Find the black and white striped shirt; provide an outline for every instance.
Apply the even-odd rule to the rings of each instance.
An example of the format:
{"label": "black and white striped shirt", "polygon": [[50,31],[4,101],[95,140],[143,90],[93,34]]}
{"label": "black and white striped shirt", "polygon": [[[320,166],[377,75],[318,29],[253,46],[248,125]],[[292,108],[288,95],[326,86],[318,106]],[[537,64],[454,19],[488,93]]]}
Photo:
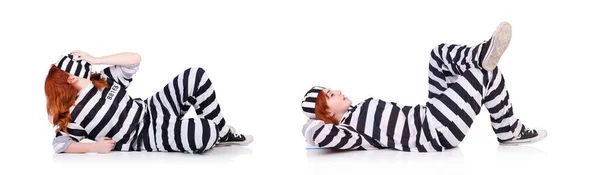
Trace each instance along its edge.
{"label": "black and white striped shirt", "polygon": [[390,148],[403,151],[416,152],[427,152],[442,151],[443,149],[437,140],[436,131],[430,127],[424,106],[420,105],[412,106],[404,106],[374,98],[369,98],[364,101],[350,108],[343,116],[339,125],[327,124],[320,120],[311,120],[303,126],[303,134],[307,142],[312,145],[323,148],[330,148],[348,150],[354,149],[358,150],[379,149]]}
{"label": "black and white striped shirt", "polygon": [[140,99],[129,96],[126,90],[132,80],[133,74],[137,72],[139,64],[126,66],[110,66],[101,71],[102,76],[106,78],[109,87],[99,91],[91,84],[83,89],[79,92],[74,106],[70,108],[72,118],[68,126],[68,134],[61,131],[57,132],[56,137],[53,143],[54,151],[58,153],[63,152],[73,142],[78,142],[84,139],[96,140],[102,137],[108,137],[117,142],[113,150],[134,150],[139,125],[146,111],[144,102]]}

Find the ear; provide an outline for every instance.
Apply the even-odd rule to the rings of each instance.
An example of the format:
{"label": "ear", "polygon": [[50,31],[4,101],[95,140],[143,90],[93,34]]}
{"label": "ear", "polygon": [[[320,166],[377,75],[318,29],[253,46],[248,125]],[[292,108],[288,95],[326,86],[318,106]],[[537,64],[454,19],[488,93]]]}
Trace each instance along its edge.
{"label": "ear", "polygon": [[328,115],[330,116],[334,116],[334,112],[328,111]]}
{"label": "ear", "polygon": [[52,115],[48,115],[48,120],[50,124],[54,124],[53,122],[53,118],[54,119]]}
{"label": "ear", "polygon": [[78,80],[77,77],[73,76],[69,76],[67,80],[68,83],[73,84],[77,83]]}

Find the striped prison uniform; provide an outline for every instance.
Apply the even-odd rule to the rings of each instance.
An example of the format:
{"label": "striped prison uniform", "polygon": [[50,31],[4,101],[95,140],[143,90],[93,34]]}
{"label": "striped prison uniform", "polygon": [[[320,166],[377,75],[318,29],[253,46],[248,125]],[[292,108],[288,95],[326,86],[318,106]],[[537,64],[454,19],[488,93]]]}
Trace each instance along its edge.
{"label": "striped prison uniform", "polygon": [[402,151],[413,152],[435,152],[456,147],[463,140],[471,126],[476,115],[478,115],[482,106],[485,106],[491,115],[492,127],[500,143],[513,138],[523,125],[513,114],[513,110],[505,84],[504,79],[498,68],[490,72],[482,68],[481,64],[488,47],[488,43],[481,43],[471,47],[463,45],[443,43],[432,49],[429,67],[429,99],[426,103],[413,106],[407,106],[375,98],[369,98],[349,108],[342,118],[339,125],[327,124],[319,120],[311,120],[305,124],[302,131],[307,143],[317,147],[350,150],[384,149],[389,148]]}
{"label": "striped prison uniform", "polygon": [[[61,131],[57,132],[53,142],[54,152],[63,153],[72,142],[79,142],[85,139],[98,140],[104,137],[112,138],[116,143],[112,151],[138,151],[171,152],[202,153],[215,146],[218,140],[230,130],[226,125],[211,82],[203,68],[189,68],[182,72],[159,91],[145,100],[131,97],[126,90],[132,80],[133,74],[137,72],[139,65],[131,65],[125,66],[115,65],[106,68],[99,73],[107,80],[109,87],[99,91],[92,85],[87,86],[79,92],[75,104],[71,109],[72,118],[68,126],[67,133]],[[198,117],[183,118],[190,108],[194,108]]]}

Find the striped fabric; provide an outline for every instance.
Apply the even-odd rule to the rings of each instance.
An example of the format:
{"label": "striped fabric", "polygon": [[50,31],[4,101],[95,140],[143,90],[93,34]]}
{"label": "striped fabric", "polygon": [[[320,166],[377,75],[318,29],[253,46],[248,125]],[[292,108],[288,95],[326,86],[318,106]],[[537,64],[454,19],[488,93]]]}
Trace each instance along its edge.
{"label": "striped fabric", "polygon": [[67,54],[69,55],[64,55],[59,58],[59,60],[54,63],[55,66],[64,71],[73,75],[87,79],[91,76],[91,64],[83,60],[74,61],[73,58],[75,57],[71,54]]}
{"label": "striped fabric", "polygon": [[[215,146],[218,140],[229,132],[230,128],[226,124],[216,97],[216,93],[209,78],[204,69],[200,68],[188,68],[175,77],[173,80],[152,96],[144,101],[148,105],[149,109],[147,115],[142,124],[139,146],[140,150],[148,151],[201,153],[206,151]],[[189,118],[182,118],[191,107],[199,117]]]}
{"label": "striped fabric", "polygon": [[314,86],[308,91],[307,91],[305,95],[301,104],[302,108],[303,111],[306,116],[311,119],[316,119],[315,110],[316,101],[318,94],[318,92],[326,88],[322,87],[323,86]]}
{"label": "striped fabric", "polygon": [[413,152],[436,152],[455,147],[464,139],[475,117],[480,111],[482,106],[486,107],[491,114],[492,122],[492,127],[500,143],[515,137],[515,131],[520,131],[522,124],[513,114],[503,77],[498,68],[489,72],[482,68],[481,63],[489,46],[489,42],[485,42],[472,47],[453,44],[441,44],[432,49],[429,70],[429,99],[426,103],[412,106],[400,105],[396,103],[375,98],[369,98],[351,107],[344,115],[339,125],[326,124],[318,120],[311,120],[305,124],[302,131],[307,143],[316,147],[348,150],[352,149],[361,150],[389,148],[402,151]]}
{"label": "striped fabric", "polygon": [[[76,100],[76,106],[71,108],[72,121],[68,126],[68,134],[61,131],[57,133],[53,146],[56,153],[63,152],[73,142],[78,142],[84,139],[97,140],[103,137],[109,137],[116,141],[113,151],[155,151],[201,153],[215,146],[218,140],[229,131],[222,114],[211,82],[202,68],[188,68],[177,76],[161,90],[145,100],[129,96],[126,90],[131,83],[133,74],[138,70],[138,65],[121,66],[117,65],[105,68],[101,73],[106,79],[110,87],[98,90],[91,84],[80,91]],[[187,119],[182,118],[188,111],[192,106],[199,117]]]}
{"label": "striped fabric", "polygon": [[[132,80],[132,76],[137,70],[139,65],[132,65],[128,66],[111,66],[106,68],[99,73],[106,79],[109,87],[101,90],[96,89],[92,83],[78,92],[75,106],[71,108],[71,122],[68,126],[68,134],[61,131],[57,133],[57,140],[61,137],[68,136],[70,140],[60,139],[64,141],[54,145],[66,142],[78,142],[84,139],[97,140],[103,137],[109,137],[117,142],[114,150],[134,150],[135,143],[138,127],[146,111],[146,106],[142,100],[129,96],[126,90]],[[62,152],[62,149],[55,149],[56,152]]]}

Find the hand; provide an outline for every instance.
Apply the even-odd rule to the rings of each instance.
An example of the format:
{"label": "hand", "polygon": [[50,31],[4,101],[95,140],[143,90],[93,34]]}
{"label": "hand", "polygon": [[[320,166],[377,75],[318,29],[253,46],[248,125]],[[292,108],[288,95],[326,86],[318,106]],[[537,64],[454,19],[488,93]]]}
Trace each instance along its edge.
{"label": "hand", "polygon": [[75,62],[76,61],[80,60],[84,60],[89,63],[91,64],[95,64],[97,58],[85,52],[78,50],[76,50],[71,52],[71,53],[74,57]]}
{"label": "hand", "polygon": [[103,137],[94,144],[94,151],[96,152],[103,153],[107,153],[111,152],[114,147],[116,142],[110,138],[106,137]]}

